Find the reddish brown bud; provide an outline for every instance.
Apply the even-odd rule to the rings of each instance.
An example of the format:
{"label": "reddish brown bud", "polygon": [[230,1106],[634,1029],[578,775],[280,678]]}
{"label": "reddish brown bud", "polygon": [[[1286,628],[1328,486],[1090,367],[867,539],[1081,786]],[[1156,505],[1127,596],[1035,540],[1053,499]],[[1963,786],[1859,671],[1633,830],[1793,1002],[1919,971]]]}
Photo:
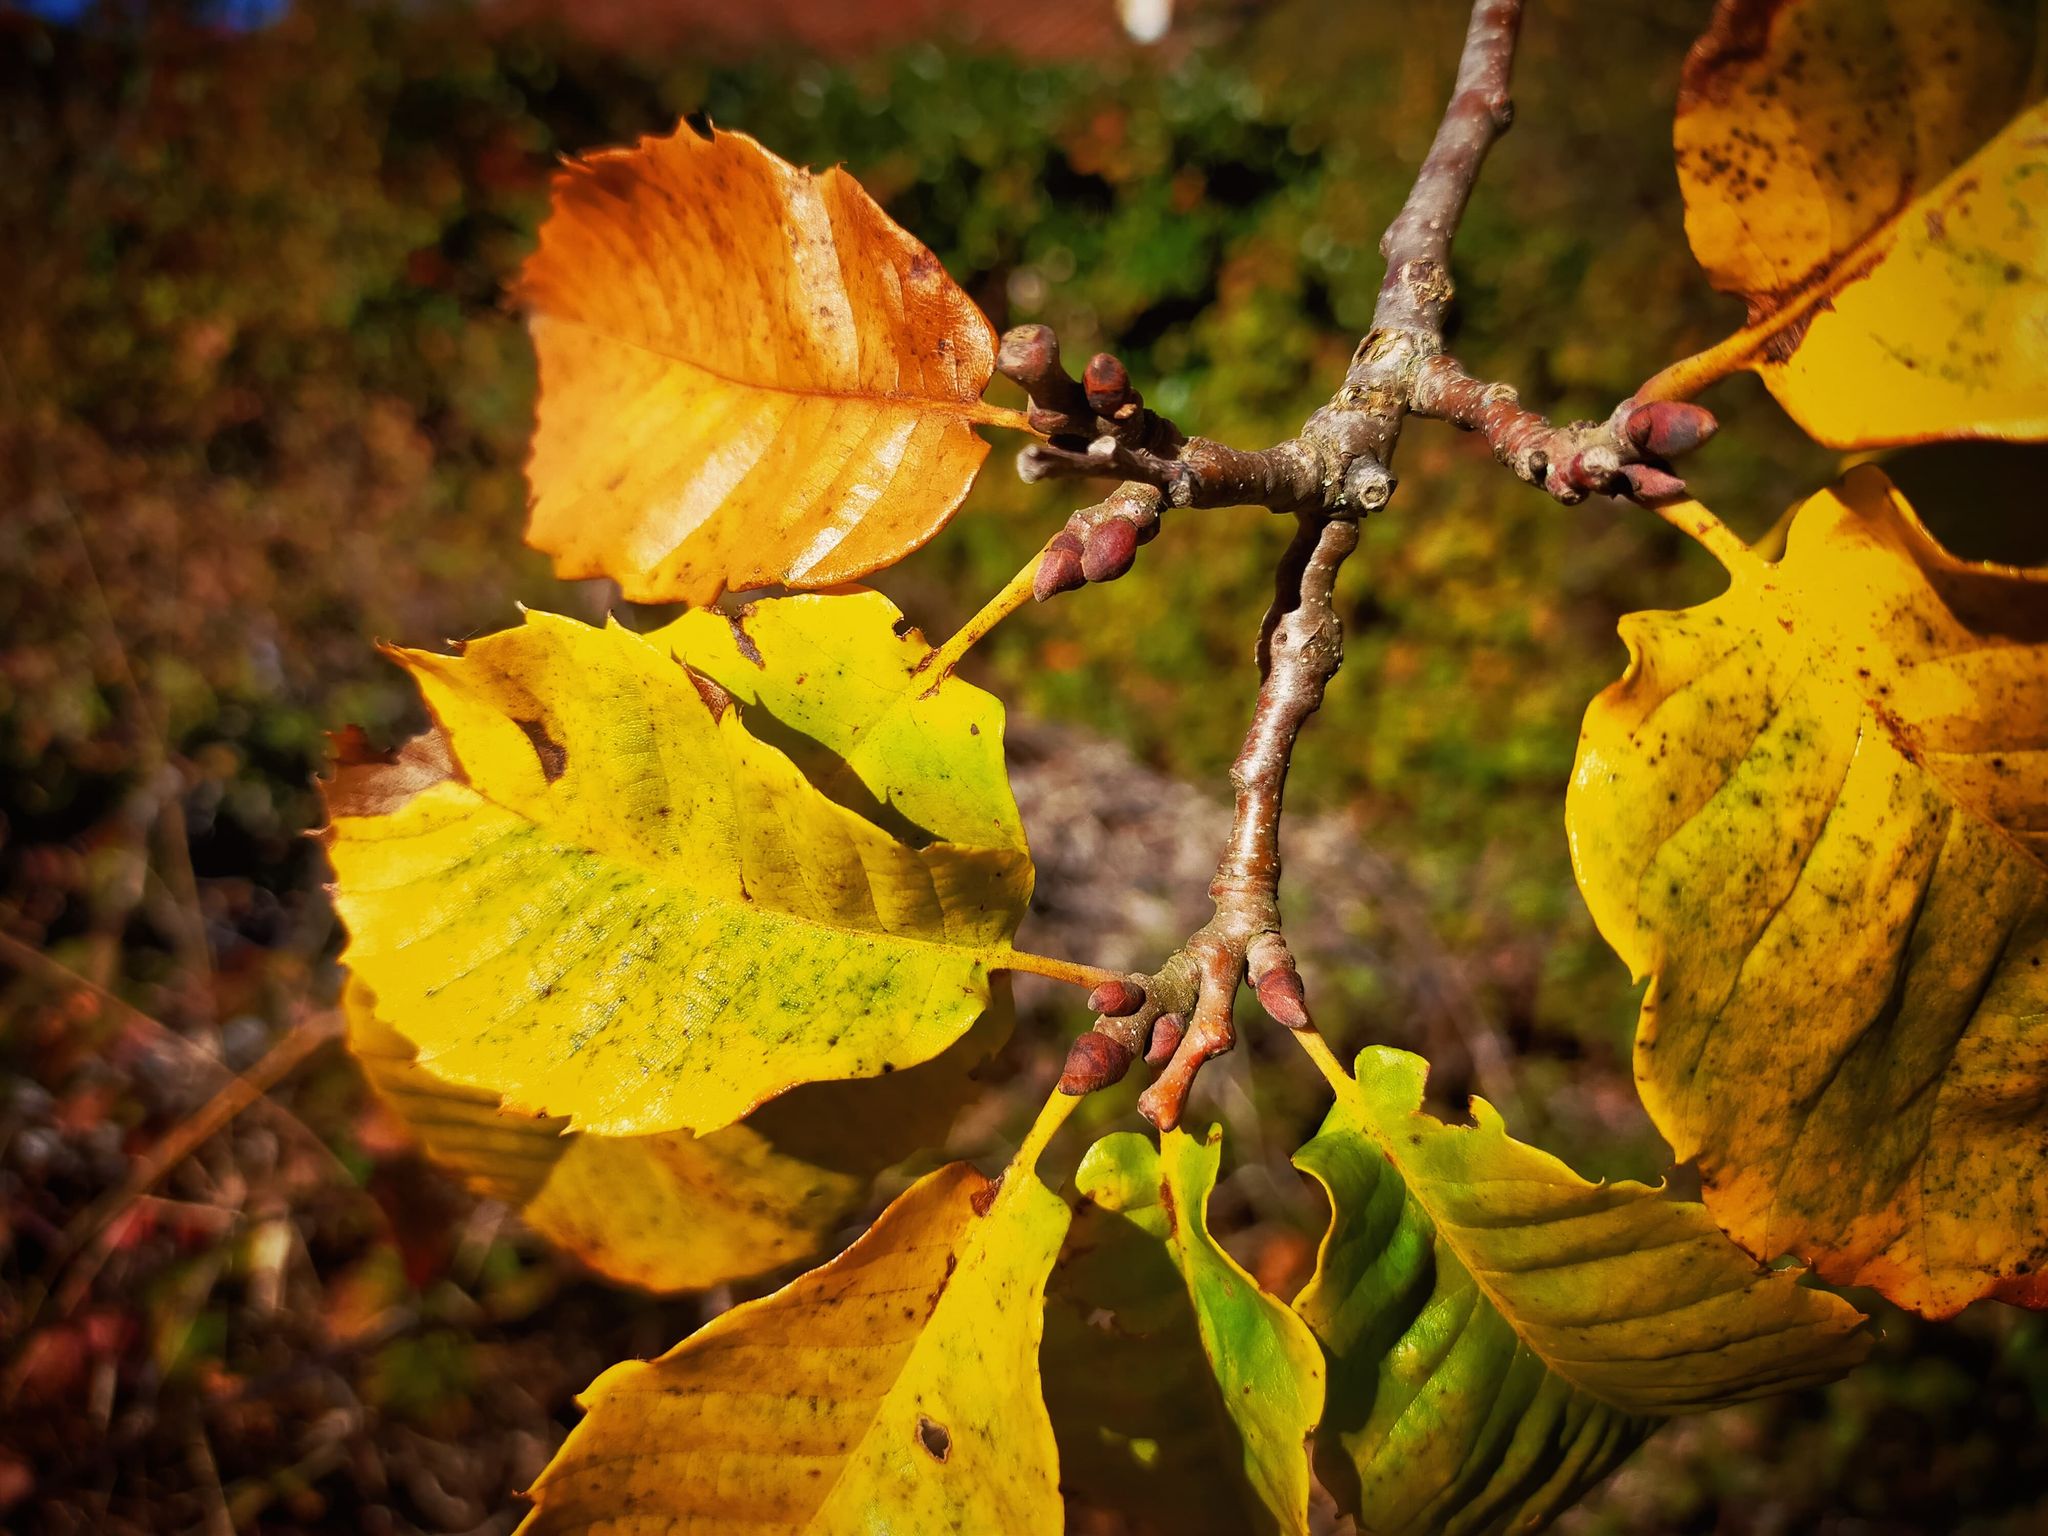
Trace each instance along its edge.
{"label": "reddish brown bud", "polygon": [[1124,365],[1111,354],[1098,353],[1089,361],[1084,372],[1083,383],[1089,405],[1099,416],[1113,416],[1131,397],[1130,379]]}
{"label": "reddish brown bud", "polygon": [[1154,1021],[1144,1059],[1148,1065],[1160,1066],[1171,1060],[1185,1032],[1185,1023],[1179,1014],[1163,1014]]}
{"label": "reddish brown bud", "polygon": [[1122,1017],[1134,1013],[1145,1003],[1145,993],[1141,987],[1124,978],[1114,978],[1098,984],[1088,995],[1087,1006],[1098,1014],[1109,1017]]}
{"label": "reddish brown bud", "polygon": [[1258,980],[1255,986],[1255,992],[1262,1006],[1270,1017],[1287,1028],[1297,1030],[1309,1027],[1310,1017],[1306,1007],[1305,996],[1299,976],[1292,969],[1276,968]]}
{"label": "reddish brown bud", "polygon": [[1080,587],[1087,579],[1084,572],[1081,541],[1071,533],[1064,530],[1048,542],[1033,580],[1033,595],[1036,600],[1042,602],[1057,594]]}
{"label": "reddish brown bud", "polygon": [[1692,451],[1712,437],[1718,429],[1718,422],[1711,412],[1687,402],[1657,401],[1635,408],[1626,420],[1626,437],[1641,451],[1662,458],[1676,457]]}
{"label": "reddish brown bud", "polygon": [[1645,507],[1657,507],[1684,499],[1687,493],[1684,481],[1666,471],[1650,465],[1625,465],[1620,472],[1627,485],[1626,495]]}
{"label": "reddish brown bud", "polygon": [[1087,537],[1082,556],[1082,569],[1088,581],[1099,582],[1115,579],[1130,570],[1139,541],[1136,526],[1122,517],[1111,517],[1094,529]]}
{"label": "reddish brown bud", "polygon": [[1012,328],[1001,337],[996,363],[997,369],[1007,377],[1027,386],[1059,368],[1059,349],[1056,334],[1051,327],[1039,323]]}
{"label": "reddish brown bud", "polygon": [[1077,1037],[1070,1049],[1058,1086],[1059,1091],[1070,1096],[1082,1096],[1116,1084],[1127,1072],[1134,1058],[1130,1048],[1102,1033],[1091,1030]]}

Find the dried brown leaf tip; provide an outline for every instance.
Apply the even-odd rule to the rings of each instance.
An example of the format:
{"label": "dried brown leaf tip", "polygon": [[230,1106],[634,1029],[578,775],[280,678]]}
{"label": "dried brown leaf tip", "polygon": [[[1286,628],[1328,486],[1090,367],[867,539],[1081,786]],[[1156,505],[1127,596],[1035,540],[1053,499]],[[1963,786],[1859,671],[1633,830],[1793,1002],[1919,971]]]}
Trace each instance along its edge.
{"label": "dried brown leaf tip", "polygon": [[395,749],[377,750],[361,727],[352,724],[330,737],[334,753],[332,774],[321,785],[329,817],[390,815],[418,794],[446,781],[463,777],[442,730],[434,726]]}

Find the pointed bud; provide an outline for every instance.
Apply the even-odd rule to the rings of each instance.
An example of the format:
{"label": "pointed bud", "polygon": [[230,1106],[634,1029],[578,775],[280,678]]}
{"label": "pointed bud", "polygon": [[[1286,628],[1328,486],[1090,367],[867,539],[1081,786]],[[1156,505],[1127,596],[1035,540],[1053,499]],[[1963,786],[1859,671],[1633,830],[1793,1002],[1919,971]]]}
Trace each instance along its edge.
{"label": "pointed bud", "polygon": [[1100,416],[1111,416],[1131,398],[1130,379],[1124,366],[1115,356],[1100,352],[1089,361],[1084,372],[1083,384],[1090,407]]}
{"label": "pointed bud", "polygon": [[1113,978],[1096,986],[1088,995],[1087,1006],[1097,1014],[1109,1017],[1122,1017],[1134,1013],[1145,1003],[1145,992],[1141,987],[1124,978]]}
{"label": "pointed bud", "polygon": [[1684,482],[1668,472],[1654,466],[1637,464],[1624,466],[1620,473],[1626,484],[1626,494],[1641,505],[1654,508],[1685,499],[1688,494]]}
{"label": "pointed bud", "polygon": [[1058,1086],[1060,1093],[1079,1097],[1112,1085],[1123,1078],[1131,1064],[1134,1055],[1128,1047],[1104,1034],[1091,1030],[1077,1037],[1070,1049]]}
{"label": "pointed bud", "polygon": [[1113,580],[1128,571],[1132,565],[1139,540],[1136,527],[1123,517],[1111,517],[1093,530],[1086,539],[1082,557],[1082,568],[1087,580],[1095,582]]}
{"label": "pointed bud", "polygon": [[1299,976],[1292,969],[1276,968],[1258,980],[1255,986],[1256,995],[1269,1016],[1286,1028],[1297,1030],[1309,1027],[1310,1017],[1306,1007],[1305,994]]}
{"label": "pointed bud", "polygon": [[1077,588],[1085,583],[1081,541],[1071,532],[1063,530],[1048,542],[1033,580],[1033,595],[1036,600],[1042,602],[1057,594]]}
{"label": "pointed bud", "polygon": [[1687,402],[1657,401],[1637,407],[1628,416],[1625,430],[1629,441],[1642,451],[1660,458],[1672,458],[1691,452],[1712,437],[1718,429],[1718,422],[1711,412]]}
{"label": "pointed bud", "polygon": [[1144,1060],[1148,1065],[1161,1066],[1171,1060],[1185,1033],[1185,1023],[1179,1014],[1163,1014],[1154,1022]]}

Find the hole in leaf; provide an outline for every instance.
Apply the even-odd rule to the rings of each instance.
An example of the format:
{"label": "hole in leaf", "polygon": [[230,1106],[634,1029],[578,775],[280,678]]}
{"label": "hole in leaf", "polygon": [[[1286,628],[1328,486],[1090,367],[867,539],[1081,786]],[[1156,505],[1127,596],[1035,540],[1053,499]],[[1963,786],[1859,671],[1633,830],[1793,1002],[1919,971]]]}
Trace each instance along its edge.
{"label": "hole in leaf", "polygon": [[951,1446],[950,1432],[944,1426],[921,1414],[917,1426],[917,1438],[922,1448],[936,1460],[942,1463],[948,1460]]}

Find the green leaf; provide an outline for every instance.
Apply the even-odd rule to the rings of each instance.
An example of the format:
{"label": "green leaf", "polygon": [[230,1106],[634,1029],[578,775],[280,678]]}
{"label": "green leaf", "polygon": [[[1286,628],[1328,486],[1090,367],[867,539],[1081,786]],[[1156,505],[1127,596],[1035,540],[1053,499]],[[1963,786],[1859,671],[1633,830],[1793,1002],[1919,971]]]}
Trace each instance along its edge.
{"label": "green leaf", "polygon": [[1864,466],[1799,508],[1777,563],[1723,540],[1729,590],[1690,610],[1625,617],[1630,667],[1588,707],[1566,810],[1576,872],[1600,931],[1637,975],[1652,975],[1636,1037],[1635,1072],[1646,1105],[1678,1157],[1698,1160],[1708,1210],[1753,1255],[1798,1254],[1833,1283],[1872,1285],[1903,1306],[1942,1317],[1983,1296],[2048,1306],[2048,573],[1963,562],[1940,547],[1878,469]]}
{"label": "green leaf", "polygon": [[954,1163],[914,1185],[843,1255],[773,1295],[728,1311],[659,1360],[615,1365],[584,1396],[588,1414],[537,1481],[522,1536],[637,1536],[687,1530],[694,1536],[867,1536],[951,1531],[1056,1536],[1063,1526],[1054,1441],[1037,1383],[1042,1291],[1068,1225],[1068,1208],[1025,1167],[1013,1167],[998,1189],[967,1165]]}
{"label": "green leaf", "polygon": [[[883,1075],[932,1058],[961,1035],[987,1003],[990,969],[1004,965],[1032,883],[1022,841],[998,825],[981,844],[906,838],[829,799],[785,753],[752,734],[732,696],[643,637],[533,613],[522,627],[469,643],[460,656],[393,652],[419,682],[436,727],[399,754],[380,756],[349,742],[327,792],[337,905],[351,932],[346,962],[374,989],[380,1010],[438,1077],[500,1094],[508,1105],[609,1135],[716,1130],[797,1083]],[[869,774],[921,776],[949,739],[984,820],[1000,739],[965,708],[927,722],[924,756],[898,766],[878,747]],[[835,610],[844,633],[887,624],[881,609],[859,604]],[[793,655],[785,691],[801,690],[805,658]],[[950,707],[973,691],[949,679]]]}
{"label": "green leaf", "polygon": [[1427,1068],[1421,1057],[1377,1046],[1364,1052],[1320,1131],[1295,1160],[1325,1187],[1334,1213],[1313,1280],[1294,1304],[1330,1355],[1329,1399],[1318,1444],[1318,1472],[1340,1503],[1380,1536],[1536,1531],[1617,1465],[1664,1415],[1705,1409],[1831,1378],[1856,1363],[1866,1348],[1857,1313],[1839,1298],[1800,1286],[1794,1273],[1762,1271],[1720,1233],[1702,1207],[1637,1183],[1590,1184],[1552,1156],[1509,1138],[1494,1108],[1474,1098],[1472,1127],[1447,1125],[1419,1111]]}
{"label": "green leaf", "polygon": [[1220,1159],[1220,1126],[1203,1142],[1177,1131],[1161,1137],[1159,1147],[1134,1132],[1108,1136],[1090,1148],[1075,1177],[1083,1205],[1048,1293],[1044,1363],[1046,1396],[1061,1449],[1063,1485],[1085,1501],[1178,1536],[1236,1536],[1243,1532],[1306,1533],[1309,1478],[1307,1443],[1322,1408],[1324,1365],[1313,1334],[1225,1253],[1207,1230],[1207,1206]]}

